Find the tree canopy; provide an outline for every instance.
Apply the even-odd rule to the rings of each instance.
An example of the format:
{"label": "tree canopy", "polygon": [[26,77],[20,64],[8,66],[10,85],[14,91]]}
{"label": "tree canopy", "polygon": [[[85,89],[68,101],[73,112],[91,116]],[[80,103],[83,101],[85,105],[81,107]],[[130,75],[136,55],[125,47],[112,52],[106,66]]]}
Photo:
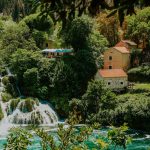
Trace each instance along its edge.
{"label": "tree canopy", "polygon": [[41,9],[41,13],[44,14],[46,13],[51,16],[55,23],[56,22],[61,20],[63,24],[63,29],[66,25],[68,21],[69,22],[73,20],[76,16],[80,17],[83,14],[88,13],[93,16],[98,15],[96,14],[100,13],[101,8],[104,9],[112,10],[112,11],[109,16],[114,15],[112,14],[118,13],[118,16],[120,21],[120,25],[122,25],[125,16],[135,14],[135,5],[142,7],[145,6],[149,6],[150,4],[150,2],[147,0],[116,0],[118,1],[114,0],[110,3],[109,2],[111,1],[105,0],[75,0],[71,1],[65,0],[54,0],[56,1],[50,0],[35,0],[33,4],[33,7],[39,7],[39,5]]}

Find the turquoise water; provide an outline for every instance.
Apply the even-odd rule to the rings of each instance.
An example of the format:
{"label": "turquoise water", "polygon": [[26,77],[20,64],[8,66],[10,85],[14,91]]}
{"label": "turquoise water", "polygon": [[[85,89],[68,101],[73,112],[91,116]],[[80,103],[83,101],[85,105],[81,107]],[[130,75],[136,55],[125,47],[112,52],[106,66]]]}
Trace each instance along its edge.
{"label": "turquoise water", "polygon": [[[150,149],[150,135],[137,132],[133,131],[130,134],[130,135],[132,138],[132,143],[128,144],[127,146],[127,150],[146,150]],[[100,130],[95,130],[92,136],[89,137],[88,141],[86,141],[86,145],[88,146],[89,150],[93,150],[91,149],[95,148],[98,150],[98,148],[93,144],[95,143],[91,142],[95,140],[96,137],[96,139],[101,137],[103,139],[107,141],[107,129],[106,129],[99,131]],[[38,137],[34,137],[33,142],[33,144],[27,149],[30,150],[42,150],[40,146],[40,139]],[[3,150],[4,146],[4,145],[6,142],[6,138],[1,137],[0,140],[0,150]],[[112,144],[109,148],[109,150],[115,149],[114,148],[114,147]],[[124,148],[118,147],[117,146],[117,150],[121,150]],[[55,132],[50,132],[50,134],[55,134]],[[55,136],[56,140],[58,139]]]}

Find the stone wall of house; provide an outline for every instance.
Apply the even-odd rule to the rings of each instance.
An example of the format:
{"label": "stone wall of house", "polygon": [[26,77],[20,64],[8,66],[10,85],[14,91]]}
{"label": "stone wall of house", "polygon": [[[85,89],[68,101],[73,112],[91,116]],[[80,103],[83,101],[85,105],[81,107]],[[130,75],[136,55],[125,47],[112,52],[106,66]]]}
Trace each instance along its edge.
{"label": "stone wall of house", "polygon": [[107,87],[114,90],[117,89],[122,89],[128,86],[128,81],[127,77],[122,77],[108,78],[104,78],[99,75],[99,73],[97,73],[95,77],[96,80],[101,80],[99,79],[104,80],[105,83]]}
{"label": "stone wall of house", "polygon": [[128,82],[127,77],[118,77],[114,78],[104,78],[105,83],[107,87],[114,90],[115,89],[122,89],[128,86]]}

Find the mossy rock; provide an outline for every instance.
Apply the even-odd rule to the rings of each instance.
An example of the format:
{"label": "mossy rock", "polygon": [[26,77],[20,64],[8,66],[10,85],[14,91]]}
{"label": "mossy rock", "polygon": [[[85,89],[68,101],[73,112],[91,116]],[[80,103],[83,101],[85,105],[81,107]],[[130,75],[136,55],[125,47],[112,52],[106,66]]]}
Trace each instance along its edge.
{"label": "mossy rock", "polygon": [[7,114],[10,114],[18,107],[19,110],[24,113],[32,112],[32,111],[36,108],[34,107],[39,105],[39,103],[38,99],[29,98],[25,99],[17,98],[19,99],[13,99],[11,100],[8,108],[10,110],[6,111],[9,113]]}
{"label": "mossy rock", "polygon": [[8,111],[9,114],[14,111],[17,107],[19,103],[21,100],[22,99],[17,98],[19,99],[12,99],[10,102],[9,110]]}
{"label": "mossy rock", "polygon": [[24,113],[28,112],[32,112],[34,109],[35,105],[38,106],[39,105],[39,101],[36,99],[37,100],[30,98],[29,98],[22,100],[22,101],[19,107],[21,108],[19,108],[21,112],[22,111]]}

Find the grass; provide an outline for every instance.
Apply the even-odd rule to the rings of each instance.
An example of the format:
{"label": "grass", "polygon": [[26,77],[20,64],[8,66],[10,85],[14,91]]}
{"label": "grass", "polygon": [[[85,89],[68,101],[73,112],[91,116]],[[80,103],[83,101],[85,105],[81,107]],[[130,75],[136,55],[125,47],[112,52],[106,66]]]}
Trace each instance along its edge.
{"label": "grass", "polygon": [[139,89],[143,90],[150,91],[150,83],[136,83],[133,87],[133,89],[138,90]]}

